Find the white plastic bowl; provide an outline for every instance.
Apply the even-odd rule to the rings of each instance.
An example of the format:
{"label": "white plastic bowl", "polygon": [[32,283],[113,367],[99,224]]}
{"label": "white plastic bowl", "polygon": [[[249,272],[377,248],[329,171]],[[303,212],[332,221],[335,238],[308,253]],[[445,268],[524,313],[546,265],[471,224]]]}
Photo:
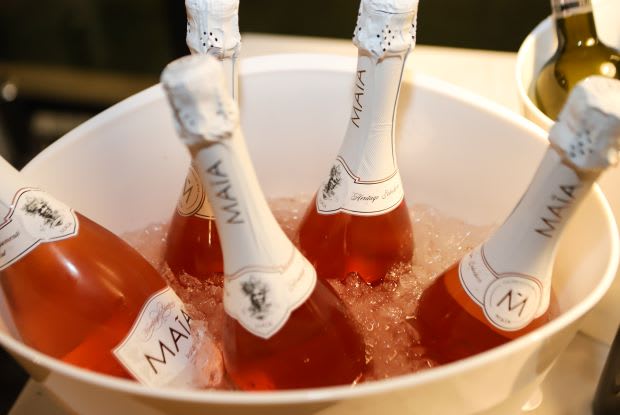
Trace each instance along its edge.
{"label": "white plastic bowl", "polygon": [[[0,341],[31,373],[74,412],[96,415],[113,413],[152,414],[312,414],[332,415],[397,414],[470,414],[490,410],[503,414],[515,413],[537,388],[555,360],[576,333],[580,319],[600,300],[612,281],[619,257],[618,236],[609,207],[596,186],[566,231],[555,267],[554,286],[565,313],[548,325],[506,345],[468,359],[415,374],[355,386],[266,393],[253,393],[156,389],[78,369],[38,353],[9,335],[5,327],[0,327]],[[438,207],[446,213],[479,224],[497,223],[506,217],[526,187],[546,147],[544,132],[530,123],[491,102],[427,77],[413,79],[407,72],[400,100],[398,126],[400,164],[409,203],[426,203]],[[158,85],[134,96],[91,119],[49,147],[23,170],[28,176],[61,199],[118,233],[169,219],[190,161],[186,151],[176,138],[169,109]],[[313,192],[336,153],[349,116],[355,59],[323,55],[275,55],[242,61],[241,110],[246,137],[261,182],[268,196],[296,195],[300,192]]]}
{"label": "white plastic bowl", "polygon": [[[526,118],[534,122],[548,131],[554,122],[535,106],[533,99],[533,81],[545,62],[551,57],[557,46],[557,40],[553,22],[549,16],[544,20],[526,37],[517,54],[516,75],[517,90],[522,111]],[[593,311],[583,324],[583,331],[610,345],[620,322],[620,271],[615,282],[605,297]],[[595,20],[599,36],[608,45],[620,49],[620,0],[592,0]],[[600,186],[609,202],[617,222],[620,222],[620,166],[607,172],[599,181]]]}

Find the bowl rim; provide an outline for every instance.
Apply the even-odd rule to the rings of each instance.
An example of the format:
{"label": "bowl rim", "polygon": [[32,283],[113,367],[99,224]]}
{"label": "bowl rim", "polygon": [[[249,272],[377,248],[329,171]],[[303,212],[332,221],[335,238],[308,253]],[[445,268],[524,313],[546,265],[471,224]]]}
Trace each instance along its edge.
{"label": "bowl rim", "polygon": [[[490,361],[496,361],[526,348],[530,342],[538,342],[554,332],[558,332],[579,319],[598,302],[608,289],[614,279],[620,258],[620,241],[611,209],[599,187],[595,185],[592,193],[603,211],[610,234],[610,256],[605,272],[598,285],[580,302],[551,322],[524,336],[486,352],[453,363],[414,373],[361,384],[354,386],[337,386],[320,388],[250,393],[238,391],[193,390],[165,387],[148,387],[139,383],[93,372],[64,363],[25,345],[7,333],[0,331],[0,344],[12,352],[63,376],[98,387],[158,400],[170,400],[206,404],[229,404],[238,406],[318,403],[372,396],[405,389],[421,384],[439,381],[458,373],[478,368]],[[243,59],[239,69],[242,76],[260,74],[266,71],[305,71],[309,70],[354,73],[357,58],[337,55],[296,53],[258,56]],[[413,83],[419,88],[425,88],[490,113],[531,133],[532,137],[546,144],[546,133],[539,127],[515,113],[488,99],[456,86],[425,75],[415,74],[408,68],[402,81]],[[22,171],[26,172],[40,161],[52,155],[90,131],[95,130],[121,114],[125,114],[164,98],[162,87],[158,84],[136,94],[105,110],[56,141],[24,167]]]}
{"label": "bowl rim", "polygon": [[549,30],[553,26],[552,17],[548,16],[537,25],[527,36],[518,49],[515,67],[515,75],[517,86],[517,91],[521,104],[526,107],[526,112],[530,114],[534,117],[536,122],[548,131],[555,122],[545,114],[535,105],[528,92],[530,85],[525,85],[523,78],[525,72],[526,56],[533,55],[535,49],[534,46],[536,39],[543,33]]}

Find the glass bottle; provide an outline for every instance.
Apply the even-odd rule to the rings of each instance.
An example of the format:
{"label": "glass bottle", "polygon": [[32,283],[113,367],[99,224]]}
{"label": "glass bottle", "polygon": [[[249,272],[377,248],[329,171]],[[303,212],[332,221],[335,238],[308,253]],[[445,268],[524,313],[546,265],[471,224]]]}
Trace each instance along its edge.
{"label": "glass bottle", "polygon": [[182,302],[166,284],[161,275],[136,251],[116,235],[41,190],[28,186],[13,167],[5,160],[0,158],[0,214],[3,220],[0,224],[0,285],[15,328],[24,343],[51,356],[87,369],[110,375],[136,379],[148,385],[189,385],[187,353],[192,350],[193,338],[189,316],[184,312]]}
{"label": "glass bottle", "polygon": [[591,405],[592,415],[613,415],[620,413],[620,398],[618,391],[620,388],[620,326],[619,326],[606,358]]}
{"label": "glass bottle", "polygon": [[[221,284],[221,277],[223,270],[223,260],[220,241],[216,227],[212,209],[199,175],[193,163],[186,177],[182,192],[168,230],[165,257],[166,262],[177,278],[185,273],[208,283]],[[218,58],[224,68],[227,84],[231,94],[236,101],[238,80],[237,62],[240,46],[240,37],[238,23],[239,0],[186,0],[187,26],[186,42],[192,54],[209,54]]]}
{"label": "glass bottle", "polygon": [[342,279],[354,271],[367,283],[378,283],[394,264],[411,261],[413,254],[413,239],[411,223],[396,158],[394,122],[402,75],[406,58],[414,43],[418,0],[408,0],[403,2],[362,0],[353,42],[358,48],[357,68],[354,81],[352,108],[343,143],[326,179],[320,186],[305,214],[298,229],[297,236],[300,250],[314,265],[320,278]]}
{"label": "glass bottle", "polygon": [[549,133],[550,144],[527,190],[511,214],[492,236],[440,276],[424,291],[420,299],[417,317],[413,322],[433,358],[442,364],[484,351],[530,332],[554,318],[559,312],[551,287],[551,274],[560,236],[581,202],[599,175],[609,166],[617,163],[620,145],[620,82],[599,76],[587,78],[575,87],[557,121]]}
{"label": "glass bottle", "polygon": [[542,68],[535,82],[534,91],[536,103],[543,113],[555,120],[563,106],[571,89],[581,80],[591,75],[600,75],[612,78],[620,79],[620,52],[603,43],[598,37],[592,10],[591,0],[551,0],[552,16],[555,23],[558,45],[554,54]]}
{"label": "glass bottle", "polygon": [[225,274],[223,300],[226,315],[223,333],[223,356],[228,375],[239,388],[245,390],[263,390],[313,387],[353,383],[360,378],[365,367],[364,346],[360,336],[350,321],[340,300],[326,283],[317,280],[315,270],[294,246],[278,225],[261,190],[246,147],[239,122],[236,105],[223,85],[221,67],[213,57],[195,55],[182,58],[169,64],[162,74],[162,81],[174,114],[179,134],[190,150],[212,204],[223,249]]}

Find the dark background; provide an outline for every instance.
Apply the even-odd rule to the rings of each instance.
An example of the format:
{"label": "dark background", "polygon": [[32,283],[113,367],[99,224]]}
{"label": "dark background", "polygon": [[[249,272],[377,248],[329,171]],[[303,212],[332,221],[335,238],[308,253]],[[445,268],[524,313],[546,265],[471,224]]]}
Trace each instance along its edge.
{"label": "dark background", "polygon": [[[185,42],[185,12],[183,0],[38,0],[34,3],[21,0],[0,0],[0,135],[4,132],[6,144],[0,147],[0,153],[20,167],[52,141],[76,125],[118,101],[155,83],[166,63],[187,53]],[[516,51],[527,33],[550,12],[549,0],[420,0],[418,23],[418,40],[419,44],[511,51]],[[327,0],[301,1],[279,0],[242,0],[240,7],[240,32],[273,33],[351,39],[360,0]]]}
{"label": "dark background", "polygon": [[[0,60],[31,62],[39,64],[71,66],[83,68],[104,68],[108,70],[158,74],[165,63],[185,52],[185,17],[183,0],[37,0],[35,14],[32,3],[21,0],[2,0],[0,13]],[[549,0],[421,0],[419,8],[418,41],[422,44],[515,51],[528,32],[549,13]],[[301,1],[279,0],[242,0],[240,8],[240,31],[345,38],[349,39],[354,28],[359,0],[327,0]]]}
{"label": "dark background", "polygon": [[[118,101],[157,82],[160,72],[168,62],[187,53],[185,42],[185,12],[183,0],[39,0],[32,2],[21,0],[0,0],[0,153],[19,168],[46,146],[79,123]],[[516,51],[528,32],[549,13],[549,0],[420,0],[417,35],[419,44],[510,51]],[[240,32],[273,33],[350,39],[355,24],[359,0],[325,0],[303,1],[281,0],[240,0]],[[4,352],[0,351],[0,414],[8,411],[27,376]]]}

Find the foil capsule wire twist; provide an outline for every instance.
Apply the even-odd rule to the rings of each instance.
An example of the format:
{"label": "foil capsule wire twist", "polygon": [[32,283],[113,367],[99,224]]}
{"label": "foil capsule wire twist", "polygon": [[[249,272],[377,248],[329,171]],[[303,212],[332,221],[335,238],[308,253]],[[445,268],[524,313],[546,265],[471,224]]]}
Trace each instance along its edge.
{"label": "foil capsule wire twist", "polygon": [[586,172],[599,172],[618,163],[618,153],[620,149],[620,81],[600,76],[590,76],[577,84],[571,92],[556,122],[549,132],[549,139],[553,147],[559,150],[565,160],[579,170]]}
{"label": "foil capsule wire twist", "polygon": [[186,0],[187,27],[186,42],[192,54],[210,54],[220,58],[231,57],[239,55],[241,38],[239,30],[238,18],[239,0]]}
{"label": "foil capsule wire twist", "polygon": [[360,49],[369,52],[375,59],[379,60],[386,56],[400,54],[415,47],[418,0],[361,0],[357,21],[352,42]]}

